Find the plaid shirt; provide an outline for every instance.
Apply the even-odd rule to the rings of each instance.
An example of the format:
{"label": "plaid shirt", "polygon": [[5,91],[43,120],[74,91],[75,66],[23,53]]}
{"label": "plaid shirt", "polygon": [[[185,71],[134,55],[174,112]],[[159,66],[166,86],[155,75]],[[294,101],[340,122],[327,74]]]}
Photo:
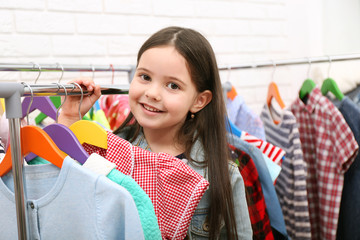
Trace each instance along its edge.
{"label": "plaid shirt", "polygon": [[309,95],[306,106],[298,97],[291,106],[291,110],[294,114],[299,124],[300,139],[302,144],[304,159],[307,163],[308,170],[307,179],[307,186],[312,239],[336,239],[336,233],[338,222],[340,204],[344,179],[344,173],[349,167],[353,161],[358,149],[358,145],[354,138],[353,133],[338,110],[326,97],[322,96],[321,92],[319,88],[315,88]]}
{"label": "plaid shirt", "polygon": [[209,184],[201,175],[197,173],[180,160],[166,153],[153,153],[142,149],[133,145],[127,141],[109,132],[108,133],[108,148],[104,149],[87,144],[84,145],[85,150],[90,154],[95,152],[117,165],[117,170],[132,177],[147,194],[150,198],[153,204],[158,221],[161,234],[163,239],[184,239],[193,214],[200,200],[207,188]]}
{"label": "plaid shirt", "polygon": [[236,158],[236,162],[239,166],[239,170],[243,178],[246,189],[246,194],[247,202],[253,233],[253,239],[270,240],[274,239],[268,215],[266,211],[266,205],[264,197],[262,191],[258,173],[254,163],[250,156],[246,153],[230,145],[234,158]]}

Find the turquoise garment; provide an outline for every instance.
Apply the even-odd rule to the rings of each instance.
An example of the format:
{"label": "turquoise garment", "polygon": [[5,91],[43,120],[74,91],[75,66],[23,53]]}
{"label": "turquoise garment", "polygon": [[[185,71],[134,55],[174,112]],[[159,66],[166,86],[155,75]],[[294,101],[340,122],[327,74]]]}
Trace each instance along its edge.
{"label": "turquoise garment", "polygon": [[[130,177],[113,168],[107,176],[110,180],[120,185],[126,189],[132,196],[134,200],[140,219],[141,224],[143,229],[144,236],[146,240],[154,240],[161,239],[161,233],[159,228],[157,219],[152,202],[148,196],[138,184]],[[27,164],[32,165],[45,164],[49,162],[39,157],[36,157],[31,161]]]}
{"label": "turquoise garment", "polygon": [[107,176],[109,179],[125,188],[131,194],[133,198],[138,211],[145,239],[152,240],[161,239],[161,233],[159,228],[157,219],[152,202],[148,196],[138,184],[131,177],[126,175],[115,169],[113,169]]}

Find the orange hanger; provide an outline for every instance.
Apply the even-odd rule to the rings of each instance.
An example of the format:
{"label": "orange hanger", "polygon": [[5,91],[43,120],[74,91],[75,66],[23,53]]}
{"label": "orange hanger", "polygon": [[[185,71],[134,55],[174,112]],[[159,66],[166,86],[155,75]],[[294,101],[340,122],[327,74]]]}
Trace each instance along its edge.
{"label": "orange hanger", "polygon": [[269,85],[268,89],[267,100],[267,105],[270,106],[272,98],[276,98],[275,99],[281,108],[284,109],[285,107],[285,105],[280,95],[277,84],[275,82],[271,82]]}
{"label": "orange hanger", "polygon": [[[60,150],[45,131],[40,128],[36,126],[26,126],[21,128],[21,145],[22,155],[25,156],[31,152],[42,158],[46,159],[61,169],[64,159],[67,155]],[[11,170],[12,166],[11,151],[10,145],[2,162],[0,164],[0,176],[4,175]]]}
{"label": "orange hanger", "polygon": [[232,86],[231,90],[227,92],[227,97],[232,100],[234,100],[234,99],[237,95],[237,93],[234,86]]}

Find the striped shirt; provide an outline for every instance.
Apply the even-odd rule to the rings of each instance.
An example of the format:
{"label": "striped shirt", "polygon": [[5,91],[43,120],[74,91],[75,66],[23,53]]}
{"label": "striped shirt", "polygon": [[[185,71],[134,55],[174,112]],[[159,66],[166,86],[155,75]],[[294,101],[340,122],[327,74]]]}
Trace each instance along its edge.
{"label": "striped shirt", "polygon": [[261,152],[271,159],[272,161],[281,166],[282,162],[282,159],[285,154],[285,151],[277,146],[275,146],[272,144],[268,142],[258,138],[242,130],[240,138],[245,141],[253,145],[261,150]]}
{"label": "striped shirt", "polygon": [[[291,239],[311,239],[311,231],[307,198],[306,179],[306,164],[303,158],[303,154],[298,129],[298,125],[294,116],[290,110],[284,110],[280,113],[275,112],[273,108],[271,108],[271,112],[267,104],[265,104],[260,115],[265,127],[266,136],[268,141],[273,144],[282,148],[286,153],[282,165],[282,170],[276,182],[275,187],[281,206],[283,213],[287,231]],[[280,115],[280,123],[276,125],[273,120],[271,113]]]}

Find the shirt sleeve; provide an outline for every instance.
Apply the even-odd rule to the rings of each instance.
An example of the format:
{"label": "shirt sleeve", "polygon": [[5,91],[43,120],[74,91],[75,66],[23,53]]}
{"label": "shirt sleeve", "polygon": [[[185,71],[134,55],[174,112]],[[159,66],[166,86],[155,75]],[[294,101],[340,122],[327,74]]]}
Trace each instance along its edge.
{"label": "shirt sleeve", "polygon": [[343,117],[339,111],[334,117],[335,118],[332,122],[332,129],[335,129],[332,133],[333,140],[335,148],[334,153],[334,158],[337,162],[338,166],[337,168],[340,173],[345,173],[354,160],[358,151],[359,146],[358,145],[350,128]]}
{"label": "shirt sleeve", "polygon": [[237,234],[238,239],[251,240],[253,236],[252,228],[250,219],[249,212],[247,205],[244,181],[240,173],[239,169],[235,166],[230,166],[231,178],[231,184],[233,193],[234,207],[236,222]]}

